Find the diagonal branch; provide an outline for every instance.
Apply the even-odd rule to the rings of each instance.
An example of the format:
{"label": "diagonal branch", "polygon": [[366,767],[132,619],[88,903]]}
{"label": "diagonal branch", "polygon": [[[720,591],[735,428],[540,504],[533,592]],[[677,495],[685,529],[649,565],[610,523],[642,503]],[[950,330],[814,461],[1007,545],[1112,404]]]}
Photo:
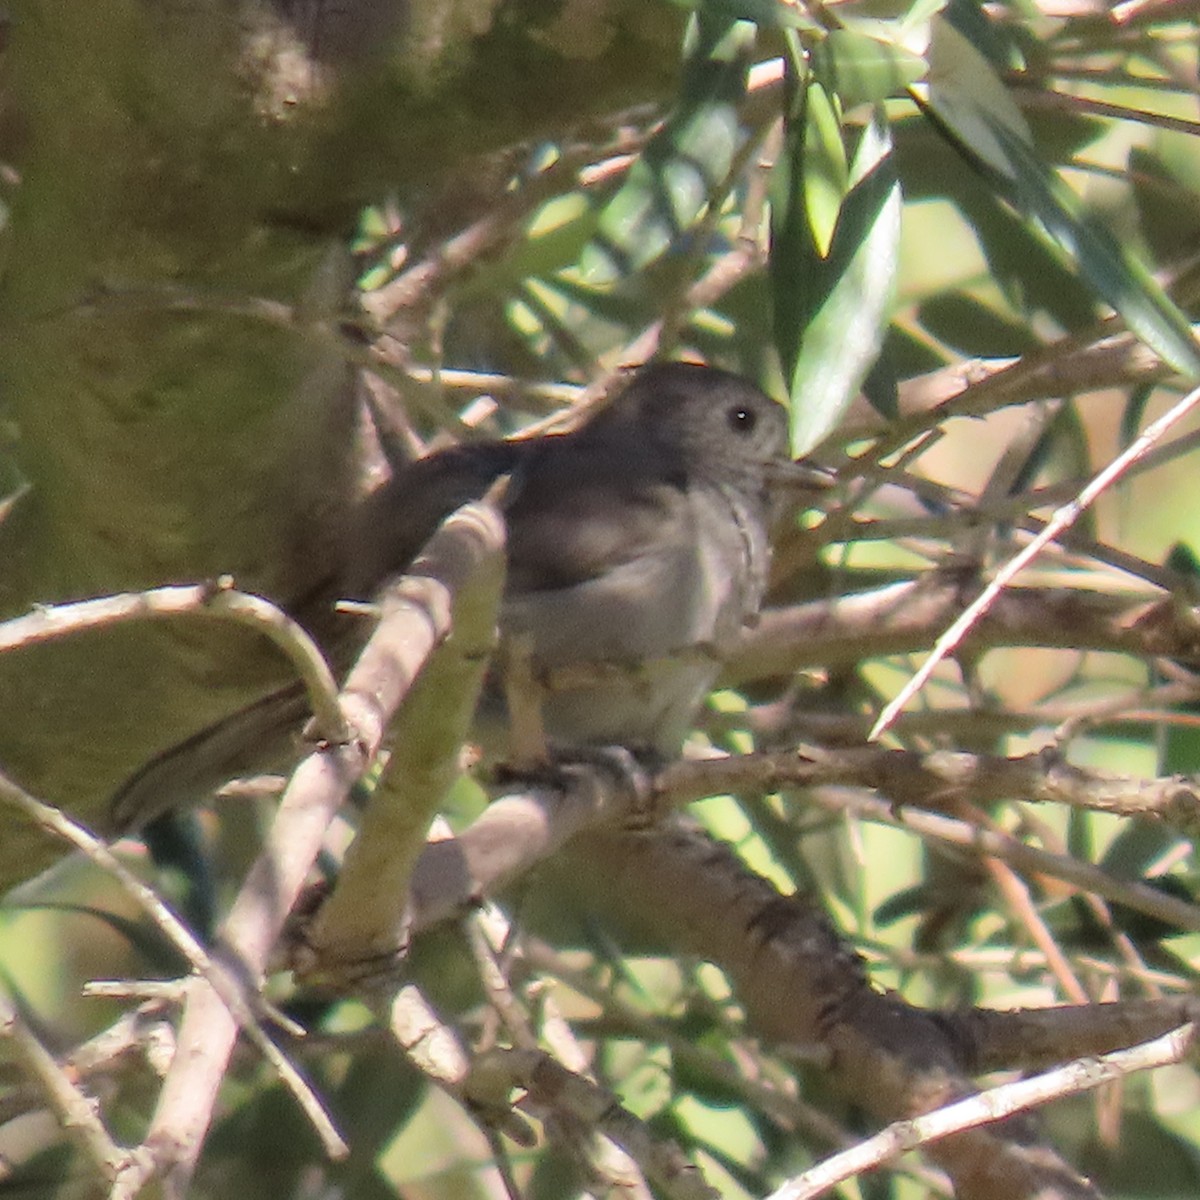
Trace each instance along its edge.
{"label": "diagonal branch", "polygon": [[[256,984],[322,845],[327,826],[377,750],[391,716],[413,683],[418,667],[434,651],[444,630],[415,604],[384,600],[385,616],[348,677],[340,700],[357,737],[352,743],[321,746],[300,765],[285,792],[262,851],[252,867],[221,930],[214,958],[226,969]],[[218,1089],[234,1046],[238,1025],[213,989],[200,980],[190,992],[183,1014],[175,1059],[165,1081],[145,1142],[150,1167],[140,1163],[120,1176],[113,1194],[119,1200],[134,1196],[154,1174],[162,1174],[169,1192],[185,1192],[215,1107]],[[467,562],[479,562],[495,552],[501,529],[498,514],[487,504],[471,504],[448,518],[429,545],[432,558],[447,541],[457,543]],[[431,588],[445,583],[430,579]]]}
{"label": "diagonal branch", "polygon": [[[649,834],[598,833],[577,839],[544,873],[544,886],[568,885],[586,908],[603,914],[606,927],[646,948],[669,946],[672,954],[694,954],[717,965],[728,975],[751,1028],[771,1042],[823,1051],[832,1085],[878,1120],[889,1121],[932,1110],[974,1092],[951,1016],[916,1008],[870,987],[861,961],[847,948],[824,916],[798,897],[782,898],[770,883],[748,871],[731,850],[698,833],[676,826]],[[1027,1121],[1017,1120],[953,1135],[930,1147],[927,1154],[953,1177],[960,1200],[1095,1200],[1096,1191],[1035,1136]]]}
{"label": "diagonal branch", "polygon": [[974,625],[1022,570],[1061,533],[1068,529],[1096,499],[1165,436],[1171,427],[1193,411],[1200,402],[1200,388],[1195,388],[1151,424],[1121,453],[1094,476],[1074,500],[1058,509],[1040,532],[1018,553],[1005,563],[981,592],[938,639],[931,652],[913,676],[881,712],[868,736],[872,742],[889,728],[906,704],[926,683],[938,664],[960,644]]}
{"label": "diagonal branch", "polygon": [[[336,886],[305,933],[306,947],[294,965],[305,982],[341,986],[358,968],[372,972],[401,953],[407,941],[407,899],[413,866],[423,850],[432,821],[459,772],[460,752],[470,727],[482,678],[494,640],[504,569],[502,528],[497,521],[477,544],[440,538],[411,567],[424,585],[438,589],[431,607],[440,641],[453,628],[453,637],[425,664],[391,731],[392,750],[382,780],[374,792],[343,862]],[[412,646],[397,646],[397,654],[413,658]],[[400,676],[408,677],[416,663],[404,663]]]}

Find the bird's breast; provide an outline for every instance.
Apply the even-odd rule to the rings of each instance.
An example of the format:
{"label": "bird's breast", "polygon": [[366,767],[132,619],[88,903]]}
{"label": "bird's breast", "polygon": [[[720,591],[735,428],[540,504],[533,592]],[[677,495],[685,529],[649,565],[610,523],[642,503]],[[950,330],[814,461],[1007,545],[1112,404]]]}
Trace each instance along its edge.
{"label": "bird's breast", "polygon": [[731,488],[707,487],[690,495],[687,520],[674,523],[675,535],[588,580],[567,587],[510,594],[505,600],[501,620],[504,636],[522,635],[532,650],[534,671],[544,680],[543,718],[550,736],[563,741],[596,744],[652,745],[673,753],[720,670],[721,653],[760,605],[766,578],[768,551],[764,520],[754,500]]}

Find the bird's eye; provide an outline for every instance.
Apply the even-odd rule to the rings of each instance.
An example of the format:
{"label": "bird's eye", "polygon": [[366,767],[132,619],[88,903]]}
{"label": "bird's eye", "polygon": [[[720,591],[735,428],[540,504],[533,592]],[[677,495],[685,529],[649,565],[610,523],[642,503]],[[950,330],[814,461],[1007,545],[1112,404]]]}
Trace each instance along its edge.
{"label": "bird's eye", "polygon": [[727,410],[727,419],[729,426],[734,433],[745,434],[752,432],[757,422],[757,414],[752,410],[743,406],[737,406]]}

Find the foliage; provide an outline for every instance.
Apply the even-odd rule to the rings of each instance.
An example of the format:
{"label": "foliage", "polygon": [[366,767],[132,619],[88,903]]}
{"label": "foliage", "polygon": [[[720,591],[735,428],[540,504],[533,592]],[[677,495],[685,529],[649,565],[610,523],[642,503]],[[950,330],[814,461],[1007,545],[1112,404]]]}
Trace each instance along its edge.
{"label": "foliage", "polygon": [[[1199,62],[1192,9],[1168,3],[801,3],[700,0],[688,7],[677,93],[669,102],[546,134],[512,152],[504,186],[448,232],[420,190],[407,185],[363,211],[353,246],[379,408],[400,413],[411,438],[513,432],[559,407],[562,381],[584,385],[650,353],[700,358],[753,376],[792,405],[795,448],[840,468],[835,499],[780,531],[773,606],[827,603],[910,581],[958,581],[964,598],[1200,375],[1194,250],[1200,182]],[[598,1079],[658,1139],[674,1141],[724,1197],[761,1196],[861,1131],[862,1113],[826,1088],[819,1068],[757,1038],[725,973],[681,954],[635,953],[584,915],[516,890],[456,928],[418,937],[409,970],[444,1020],[473,1049],[528,1039]],[[864,816],[817,787],[711,797],[690,807],[694,819],[783,891],[817,897],[878,984],[925,1008],[996,1008],[1189,995],[1200,926],[1182,930],[1097,890],[919,838],[885,814]],[[533,1147],[503,1140],[378,1034],[361,999],[317,999],[278,975],[270,995],[314,1034],[295,1050],[353,1146],[346,1163],[326,1164],[301,1115],[254,1057],[234,1059],[193,1195],[497,1196],[500,1160],[530,1200],[605,1191],[614,1173],[579,1127],[547,1121]],[[886,736],[888,746],[1011,758],[1049,747],[1067,763],[1140,777],[1197,771],[1196,688],[1187,669],[1155,645],[1052,621],[1063,607],[1018,625],[1000,616],[956,650]],[[1022,598],[1076,595],[1119,605],[1130,630],[1166,595],[1187,606],[1196,574],[1184,552],[1198,538],[1186,431],[1138,463],[1017,581]],[[736,679],[714,696],[697,739],[734,752],[857,745],[956,609],[891,636],[881,623],[809,646],[802,677]],[[82,870],[65,873],[39,904],[13,903],[2,916],[3,979],[64,1047],[96,1032],[115,1011],[75,997],[81,977],[173,972],[116,889]],[[1183,1064],[1050,1109],[1046,1124],[1061,1153],[1113,1197],[1200,1195],[1197,1075]],[[1198,876],[1190,838],[1170,823],[964,788],[951,797],[952,816],[1097,865],[1104,878],[1190,899]],[[266,813],[203,815],[219,907],[235,890]],[[20,1167],[7,1185],[28,1196],[86,1194],[85,1161],[57,1145]],[[107,1121],[128,1142],[143,1132],[151,1088],[141,1076],[105,1085]],[[894,1173],[862,1177],[838,1194],[904,1199],[944,1187],[907,1159]],[[464,777],[442,809],[451,826],[463,828],[482,811],[479,787]],[[483,982],[500,961],[510,1007]]]}

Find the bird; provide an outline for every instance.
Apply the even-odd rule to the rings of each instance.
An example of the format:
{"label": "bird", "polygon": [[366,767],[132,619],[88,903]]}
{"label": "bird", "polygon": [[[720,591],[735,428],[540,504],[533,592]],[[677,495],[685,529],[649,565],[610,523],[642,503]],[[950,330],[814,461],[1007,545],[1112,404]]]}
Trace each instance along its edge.
{"label": "bird", "polygon": [[[758,616],[768,580],[770,525],[780,482],[816,493],[831,483],[827,471],[789,458],[787,409],[747,379],[717,367],[677,361],[652,363],[634,372],[625,388],[570,432],[461,444],[427,456],[398,471],[362,503],[344,594],[366,596],[412,561],[444,517],[506,476],[507,575],[499,619],[501,645],[522,645],[537,679],[544,731],[555,748],[621,747],[666,758],[677,754],[720,670],[722,651]],[[264,746],[277,745],[300,727],[307,711],[302,690],[295,685],[263,698],[159,755],[122,784],[110,803],[113,829],[127,830],[252,768]],[[480,724],[494,725],[503,690],[494,679],[485,689]]]}

